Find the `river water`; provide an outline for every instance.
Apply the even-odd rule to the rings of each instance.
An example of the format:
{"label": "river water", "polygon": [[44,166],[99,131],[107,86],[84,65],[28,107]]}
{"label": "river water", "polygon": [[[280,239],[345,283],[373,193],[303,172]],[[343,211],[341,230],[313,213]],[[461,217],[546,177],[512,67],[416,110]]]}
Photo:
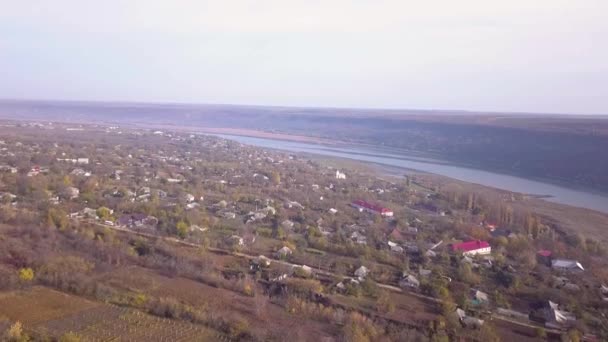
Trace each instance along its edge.
{"label": "river water", "polygon": [[463,181],[520,193],[548,196],[545,200],[568,205],[590,209],[608,213],[608,195],[572,189],[554,184],[482,170],[452,165],[442,161],[412,156],[383,153],[375,150],[356,147],[330,147],[311,143],[295,142],[253,137],[230,135],[212,134],[226,139],[233,140],[248,145],[294,152],[302,152],[328,156],[346,158],[354,160],[416,170],[445,176]]}

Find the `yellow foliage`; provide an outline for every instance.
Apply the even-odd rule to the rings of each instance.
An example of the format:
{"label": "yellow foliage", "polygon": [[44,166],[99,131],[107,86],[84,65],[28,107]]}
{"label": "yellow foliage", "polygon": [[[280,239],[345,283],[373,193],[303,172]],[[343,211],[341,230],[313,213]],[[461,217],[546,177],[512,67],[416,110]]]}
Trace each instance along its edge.
{"label": "yellow foliage", "polygon": [[10,327],[7,333],[7,336],[9,341],[18,341],[22,339],[23,335],[23,331],[22,324],[18,321],[17,321]]}
{"label": "yellow foliage", "polygon": [[81,340],[80,336],[72,332],[67,332],[69,333],[66,333],[60,337],[59,342],[80,342]]}
{"label": "yellow foliage", "polygon": [[22,281],[27,282],[33,280],[34,276],[34,271],[30,268],[21,268],[19,271],[19,279]]}

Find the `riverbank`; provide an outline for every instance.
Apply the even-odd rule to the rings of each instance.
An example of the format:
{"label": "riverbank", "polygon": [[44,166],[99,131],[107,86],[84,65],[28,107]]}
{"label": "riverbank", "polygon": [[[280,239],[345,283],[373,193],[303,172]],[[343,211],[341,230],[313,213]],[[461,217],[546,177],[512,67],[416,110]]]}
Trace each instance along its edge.
{"label": "riverbank", "polygon": [[371,151],[349,147],[329,147],[317,144],[233,135],[213,134],[220,137],[236,141],[241,143],[260,147],[293,152],[314,154],[332,157],[344,158],[368,163],[418,171],[443,176],[461,181],[499,189],[543,198],[547,201],[608,213],[608,195],[581,190],[577,190],[550,183],[488,171],[448,164],[449,163],[426,158],[402,156],[389,154],[377,154]]}
{"label": "riverbank", "polygon": [[485,197],[498,199],[513,198],[513,200],[509,200],[509,205],[516,209],[534,213],[544,218],[544,222],[549,223],[558,230],[570,234],[576,234],[580,233],[586,236],[593,236],[599,240],[608,242],[608,214],[594,210],[551,202],[542,197],[513,192],[463,181],[435,174],[390,166],[367,163],[349,159],[309,154],[304,155],[323,164],[335,167],[353,170],[379,176],[395,182],[403,182],[405,175],[413,176],[422,182],[432,184],[440,188],[451,187],[458,187],[464,192],[470,192],[477,193]]}

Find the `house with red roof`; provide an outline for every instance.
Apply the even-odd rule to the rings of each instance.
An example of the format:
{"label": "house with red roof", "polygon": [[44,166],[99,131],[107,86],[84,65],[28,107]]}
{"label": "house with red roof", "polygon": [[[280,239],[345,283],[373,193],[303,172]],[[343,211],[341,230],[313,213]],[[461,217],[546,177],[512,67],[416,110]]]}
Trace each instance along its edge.
{"label": "house with red roof", "polygon": [[451,244],[451,248],[453,252],[460,252],[464,255],[472,256],[475,255],[486,255],[491,253],[491,248],[490,244],[486,241],[478,240],[474,240],[470,241]]}
{"label": "house with red roof", "polygon": [[387,217],[391,217],[393,216],[393,212],[391,209],[372,204],[362,200],[357,200],[353,202],[350,205],[356,208],[361,212],[365,211]]}
{"label": "house with red roof", "polygon": [[537,261],[542,264],[549,266],[551,266],[552,254],[553,253],[549,250],[539,250],[537,253]]}

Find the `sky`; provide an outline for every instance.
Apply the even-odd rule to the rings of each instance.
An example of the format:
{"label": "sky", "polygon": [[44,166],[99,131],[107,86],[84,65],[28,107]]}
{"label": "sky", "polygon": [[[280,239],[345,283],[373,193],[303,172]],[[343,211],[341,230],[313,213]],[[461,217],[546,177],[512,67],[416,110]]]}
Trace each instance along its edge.
{"label": "sky", "polygon": [[574,114],[608,114],[608,0],[397,0],[305,0],[212,1],[196,0],[94,0],[0,0],[0,98],[197,103],[253,104],[265,105],[428,109],[565,113]]}

